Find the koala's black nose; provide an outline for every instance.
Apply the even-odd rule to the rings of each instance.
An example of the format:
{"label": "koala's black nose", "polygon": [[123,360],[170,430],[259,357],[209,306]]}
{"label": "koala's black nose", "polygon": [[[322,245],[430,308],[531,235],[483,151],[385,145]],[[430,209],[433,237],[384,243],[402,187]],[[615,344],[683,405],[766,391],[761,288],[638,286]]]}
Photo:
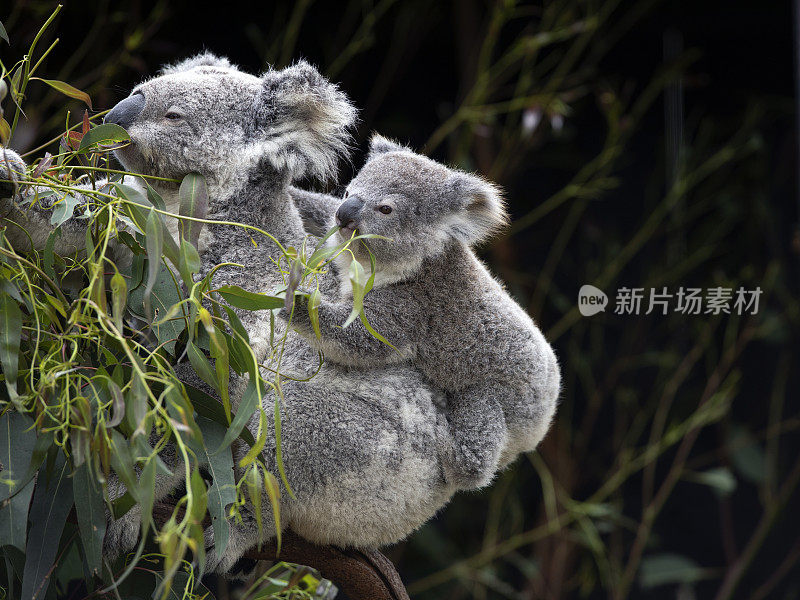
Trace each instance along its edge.
{"label": "koala's black nose", "polygon": [[350,196],[346,201],[341,204],[336,213],[336,224],[341,228],[355,228],[358,215],[363,206],[363,202],[358,196]]}
{"label": "koala's black nose", "polygon": [[103,122],[116,124],[126,129],[130,127],[143,109],[145,104],[144,94],[136,93],[121,101],[112,108],[110,112],[106,115]]}

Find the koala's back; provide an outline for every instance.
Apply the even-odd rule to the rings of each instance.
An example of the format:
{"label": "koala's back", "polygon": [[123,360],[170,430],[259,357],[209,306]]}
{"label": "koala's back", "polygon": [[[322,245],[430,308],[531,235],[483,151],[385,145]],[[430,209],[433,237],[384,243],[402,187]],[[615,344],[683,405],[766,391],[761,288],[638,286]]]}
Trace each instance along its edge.
{"label": "koala's back", "polygon": [[429,306],[429,324],[425,339],[419,341],[417,365],[431,380],[449,392],[455,392],[468,386],[491,380],[501,385],[522,390],[529,384],[534,372],[538,340],[534,323],[467,247],[459,243],[453,243],[444,254],[426,262],[424,272],[415,284],[426,287],[424,295]]}

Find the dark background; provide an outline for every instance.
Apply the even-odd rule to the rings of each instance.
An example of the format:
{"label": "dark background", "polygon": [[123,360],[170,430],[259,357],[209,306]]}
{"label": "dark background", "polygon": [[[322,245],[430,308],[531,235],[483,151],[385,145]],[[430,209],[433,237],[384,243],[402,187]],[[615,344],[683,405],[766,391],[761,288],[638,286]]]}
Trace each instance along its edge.
{"label": "dark background", "polygon": [[[798,272],[798,215],[793,12],[790,3],[731,1],[610,3],[565,1],[519,4],[500,17],[511,4],[475,1],[434,2],[407,0],[392,2],[213,3],[68,2],[40,45],[61,39],[39,74],[65,80],[90,93],[96,109],[108,109],[160,66],[204,49],[224,55],[251,73],[306,57],[339,83],[362,111],[351,165],[343,165],[341,183],[360,167],[369,134],[376,131],[427,151],[433,158],[480,172],[502,184],[518,225],[481,253],[554,344],[563,366],[562,405],[551,432],[538,453],[521,459],[484,492],[459,495],[434,521],[390,552],[415,598],[791,598],[800,591],[800,530],[797,525],[798,441]],[[757,316],[614,315],[615,290],[624,287],[726,287],[764,290]],[[31,85],[25,120],[12,146],[30,150],[64,130],[64,97]],[[0,48],[7,66],[18,59],[55,4],[20,1],[0,9],[13,46]],[[499,60],[524,38],[573,27],[575,33],[512,62],[476,96],[484,66]],[[577,315],[577,291],[586,282],[606,290],[612,302],[605,313],[587,318]],[[442,137],[436,133],[466,101],[474,110]],[[684,65],[659,81],[659,73],[682,60]],[[83,112],[79,103],[70,103],[74,123]],[[593,17],[601,22],[585,36],[581,33]],[[481,47],[494,35],[495,45],[481,57]],[[539,116],[537,127],[527,132],[523,123]]]}

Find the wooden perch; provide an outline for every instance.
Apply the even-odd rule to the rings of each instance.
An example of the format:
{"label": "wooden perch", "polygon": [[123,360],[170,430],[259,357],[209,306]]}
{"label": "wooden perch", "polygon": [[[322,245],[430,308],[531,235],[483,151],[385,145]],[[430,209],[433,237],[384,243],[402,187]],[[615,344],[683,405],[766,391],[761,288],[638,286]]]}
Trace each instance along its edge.
{"label": "wooden perch", "polygon": [[[260,550],[252,550],[244,555],[251,560],[284,561],[304,565],[315,569],[326,579],[331,581],[352,600],[410,600],[404,585],[392,562],[377,550],[368,550],[343,549],[332,546],[320,546],[307,541],[291,531],[284,531],[282,537],[281,552],[277,556],[277,545],[275,540],[265,543]],[[153,513],[155,521],[160,526],[170,518],[175,507],[167,502],[160,502],[154,506]],[[204,526],[211,526],[208,517]]]}

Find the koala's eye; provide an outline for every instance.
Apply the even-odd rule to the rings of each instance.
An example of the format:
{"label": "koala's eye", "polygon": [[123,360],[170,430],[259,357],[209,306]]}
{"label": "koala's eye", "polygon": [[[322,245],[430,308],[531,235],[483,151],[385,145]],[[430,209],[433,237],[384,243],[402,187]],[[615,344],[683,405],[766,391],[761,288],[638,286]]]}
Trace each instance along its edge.
{"label": "koala's eye", "polygon": [[392,207],[387,205],[382,205],[378,207],[378,210],[383,214],[387,215],[391,213],[392,213]]}
{"label": "koala's eye", "polygon": [[349,197],[349,191],[345,190],[343,197],[344,199],[345,197],[345,199]]}
{"label": "koala's eye", "polygon": [[176,111],[172,110],[169,110],[164,116],[166,119],[171,120],[178,120],[182,118],[182,115]]}

